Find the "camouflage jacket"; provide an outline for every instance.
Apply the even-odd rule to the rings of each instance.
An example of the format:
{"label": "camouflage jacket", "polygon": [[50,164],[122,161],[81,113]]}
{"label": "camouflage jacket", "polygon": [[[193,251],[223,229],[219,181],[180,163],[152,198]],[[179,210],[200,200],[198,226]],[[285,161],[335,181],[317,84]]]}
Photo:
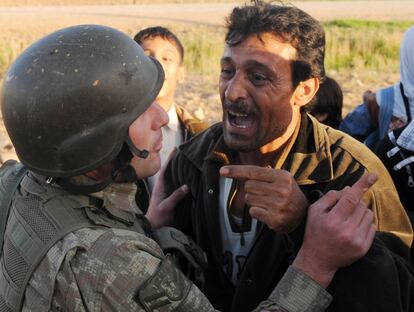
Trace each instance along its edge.
{"label": "camouflage jacket", "polygon": [[[51,248],[33,273],[26,288],[24,302],[22,311],[170,311],[198,311],[205,312],[216,311],[197,287],[188,280],[164,255],[157,243],[145,235],[125,229],[105,228],[84,228],[68,234]],[[266,302],[262,303],[255,311],[324,311],[331,301],[330,295],[309,278],[291,268]],[[119,218],[125,218],[128,212],[132,216],[137,211],[134,202],[134,186],[109,187],[109,189],[95,195],[103,200],[109,212]]]}
{"label": "camouflage jacket", "polygon": [[[195,311],[205,312],[216,311],[201,292],[169,262],[164,261],[162,252],[156,243],[147,237],[129,231],[109,229],[82,229],[68,235],[50,250],[33,275],[26,290],[25,301],[22,311],[167,311]],[[291,268],[267,301],[262,303],[255,311],[324,311],[330,303],[331,298],[329,294],[306,276]],[[153,292],[148,285],[156,286],[157,290]]]}

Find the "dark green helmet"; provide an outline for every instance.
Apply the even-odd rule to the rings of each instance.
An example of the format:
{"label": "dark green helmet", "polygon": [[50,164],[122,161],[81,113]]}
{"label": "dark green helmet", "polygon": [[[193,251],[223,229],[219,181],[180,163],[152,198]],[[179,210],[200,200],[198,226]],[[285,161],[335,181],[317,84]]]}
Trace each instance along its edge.
{"label": "dark green helmet", "polygon": [[164,76],[162,68],[158,62],[146,56],[140,46],[125,34],[109,27],[94,25],[81,25],[63,29],[53,33],[36,42],[22,53],[14,62],[6,74],[0,99],[4,123],[21,162],[33,171],[44,176],[57,177],[70,177],[90,171],[114,159],[120,151],[127,137],[130,124],[151,105],[163,84]]}

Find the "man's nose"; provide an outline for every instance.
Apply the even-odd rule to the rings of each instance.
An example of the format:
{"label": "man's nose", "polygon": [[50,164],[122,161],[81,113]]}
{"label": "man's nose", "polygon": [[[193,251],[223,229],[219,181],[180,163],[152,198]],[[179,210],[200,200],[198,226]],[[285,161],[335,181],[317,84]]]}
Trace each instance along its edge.
{"label": "man's nose", "polygon": [[236,102],[241,100],[245,100],[247,97],[246,82],[243,76],[243,75],[236,73],[231,79],[227,81],[225,88],[225,97],[227,101]]}

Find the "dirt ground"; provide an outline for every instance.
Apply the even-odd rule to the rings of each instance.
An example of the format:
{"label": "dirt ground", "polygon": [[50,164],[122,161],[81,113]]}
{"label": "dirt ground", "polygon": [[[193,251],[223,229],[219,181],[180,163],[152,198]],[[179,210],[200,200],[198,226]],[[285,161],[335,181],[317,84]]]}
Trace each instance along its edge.
{"label": "dirt ground", "polygon": [[[38,6],[0,7],[0,26],[3,31],[11,31],[17,34],[27,31],[37,32],[41,36],[56,29],[75,24],[88,23],[95,23],[109,25],[128,32],[135,29],[138,22],[150,25],[158,24],[167,25],[178,23],[190,26],[194,24],[222,27],[224,18],[235,4],[229,3],[197,3],[161,4],[155,4],[100,6]],[[320,20],[343,18],[382,20],[412,20],[414,15],[414,0],[404,1],[334,1],[326,2],[320,1],[292,2],[296,5]],[[180,86],[177,94],[176,101],[201,118],[206,118],[211,122],[220,120],[220,103],[218,95],[217,84],[218,77],[203,77],[189,74],[184,84]],[[368,89],[375,89],[398,81],[399,77],[398,73],[360,73],[354,72],[342,73],[330,72],[329,75],[336,79],[341,84],[344,94],[344,114],[361,101],[362,92]],[[0,127],[0,152],[2,159],[15,158],[14,151],[5,132],[4,127]]]}

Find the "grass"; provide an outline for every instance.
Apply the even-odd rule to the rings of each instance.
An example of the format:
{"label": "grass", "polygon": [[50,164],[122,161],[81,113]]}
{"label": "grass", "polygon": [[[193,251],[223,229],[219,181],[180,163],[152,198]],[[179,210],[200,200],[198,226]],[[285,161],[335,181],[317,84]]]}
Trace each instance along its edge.
{"label": "grass", "polygon": [[409,26],[414,25],[414,21],[393,21],[387,22],[381,21],[341,20],[337,20],[324,23],[326,34],[326,59],[325,64],[328,69],[338,70],[345,69],[350,70],[354,69],[371,70],[385,70],[393,72],[398,71],[399,65],[399,51],[400,43],[403,33]]}
{"label": "grass", "polygon": [[[399,48],[401,39],[404,32],[414,21],[402,21],[384,22],[352,20],[336,20],[324,23],[326,34],[326,54],[325,63],[328,71],[357,70],[398,72],[399,66]],[[217,74],[219,70],[219,61],[224,45],[223,40],[225,31],[222,27],[199,26],[192,26],[190,30],[187,26],[172,24],[167,26],[177,33],[184,45],[186,50],[185,63],[188,72],[203,75]],[[0,78],[3,76],[11,61],[27,46],[45,33],[51,32],[47,29],[35,30],[28,32],[23,29],[11,29],[0,34]],[[124,30],[132,36],[137,28],[133,25]]]}
{"label": "grass", "polygon": [[187,31],[179,32],[179,36],[185,47],[185,59],[184,61],[188,72],[206,75],[218,73],[220,68],[219,62],[223,52],[224,46],[224,40],[225,33],[223,28],[211,27],[204,27],[206,26],[193,29],[193,31]]}
{"label": "grass", "polygon": [[[326,53],[325,64],[328,71],[354,70],[363,71],[379,71],[398,72],[399,68],[399,53],[400,43],[404,32],[409,26],[414,25],[414,21],[393,21],[387,22],[381,21],[344,20],[334,20],[336,21],[325,22],[324,26],[326,33]],[[211,28],[206,27],[189,32],[184,31],[179,34],[186,48],[186,64],[189,71],[201,74],[206,74],[217,73],[219,69],[219,59],[222,53],[224,45],[223,41],[224,35],[224,29]]]}

